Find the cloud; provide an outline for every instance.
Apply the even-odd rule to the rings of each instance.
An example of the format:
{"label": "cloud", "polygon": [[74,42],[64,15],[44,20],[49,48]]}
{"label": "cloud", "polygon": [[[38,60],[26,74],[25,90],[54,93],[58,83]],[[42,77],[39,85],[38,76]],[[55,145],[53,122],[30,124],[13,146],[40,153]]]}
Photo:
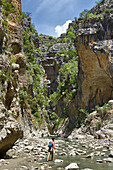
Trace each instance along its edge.
{"label": "cloud", "polygon": [[62,33],[66,33],[66,31],[68,27],[69,23],[73,22],[71,20],[67,20],[69,21],[65,21],[67,22],[61,26],[59,25],[58,25],[55,27],[55,31],[59,37]]}

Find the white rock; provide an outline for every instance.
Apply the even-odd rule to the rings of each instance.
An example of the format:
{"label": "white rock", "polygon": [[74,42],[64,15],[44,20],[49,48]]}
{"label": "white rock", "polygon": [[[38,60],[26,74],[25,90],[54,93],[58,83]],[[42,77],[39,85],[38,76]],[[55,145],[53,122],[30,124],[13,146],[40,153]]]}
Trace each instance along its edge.
{"label": "white rock", "polygon": [[32,146],[28,146],[26,147],[25,148],[25,149],[32,150],[33,150],[34,147]]}
{"label": "white rock", "polygon": [[113,157],[113,151],[110,151],[109,157]]}
{"label": "white rock", "polygon": [[40,168],[36,167],[33,167],[32,170],[38,170]]}
{"label": "white rock", "polygon": [[20,167],[26,170],[29,170],[29,168],[25,166],[22,166]]}
{"label": "white rock", "polygon": [[71,156],[75,156],[77,154],[73,151],[72,151],[68,154]]}
{"label": "white rock", "polygon": [[12,67],[14,70],[18,70],[20,66],[19,65],[19,64],[12,63]]}
{"label": "white rock", "polygon": [[46,168],[43,166],[41,166],[41,170],[44,170]]}
{"label": "white rock", "polygon": [[113,163],[113,158],[104,158],[103,161],[109,162]]}
{"label": "white rock", "polygon": [[62,161],[64,160],[57,159],[53,162],[58,163],[64,162]]}
{"label": "white rock", "polygon": [[78,163],[72,163],[66,167],[65,166],[65,170],[75,169],[79,169],[79,168],[77,164]]}
{"label": "white rock", "polygon": [[113,110],[113,100],[109,100],[108,102],[109,106],[110,104]]}
{"label": "white rock", "polygon": [[96,162],[102,163],[104,161],[102,160],[96,160]]}
{"label": "white rock", "polygon": [[84,158],[93,158],[94,157],[94,153],[88,155]]}
{"label": "white rock", "polygon": [[101,156],[105,156],[105,153],[103,152],[99,155]]}
{"label": "white rock", "polygon": [[96,151],[95,154],[97,156],[98,156],[102,153],[100,151]]}
{"label": "white rock", "polygon": [[62,156],[64,156],[68,155],[64,152],[63,152],[58,155]]}

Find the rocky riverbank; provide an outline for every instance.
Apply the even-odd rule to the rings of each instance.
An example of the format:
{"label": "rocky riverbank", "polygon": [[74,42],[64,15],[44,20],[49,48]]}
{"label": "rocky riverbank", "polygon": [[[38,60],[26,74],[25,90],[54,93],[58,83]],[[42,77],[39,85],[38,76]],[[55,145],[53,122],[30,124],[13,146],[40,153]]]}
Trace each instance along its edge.
{"label": "rocky riverbank", "polygon": [[32,170],[41,169],[39,170],[48,169],[56,170],[59,169],[79,169],[84,170],[88,168],[93,170],[97,169],[100,170],[108,170],[106,169],[112,170],[113,164],[113,138],[109,139],[95,139],[91,136],[87,137],[87,139],[83,138],[74,140],[70,139],[60,139],[60,138],[55,140],[56,150],[55,156],[54,157],[54,161],[51,161],[47,162],[46,160],[48,148],[48,143],[50,139],[40,139],[35,136],[30,136],[28,137],[17,141],[13,147],[7,152],[7,156],[3,159],[0,160],[0,169],[3,170]]}

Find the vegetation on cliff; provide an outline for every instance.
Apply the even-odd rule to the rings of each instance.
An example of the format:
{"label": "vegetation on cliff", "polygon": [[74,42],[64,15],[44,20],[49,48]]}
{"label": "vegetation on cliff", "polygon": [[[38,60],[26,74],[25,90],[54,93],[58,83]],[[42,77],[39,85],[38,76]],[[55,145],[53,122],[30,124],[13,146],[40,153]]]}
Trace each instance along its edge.
{"label": "vegetation on cliff", "polygon": [[[55,129],[56,130],[59,128],[57,127],[62,125],[66,117],[62,117],[62,113],[61,112],[59,116],[54,109],[58,103],[61,98],[64,98],[65,106],[68,106],[68,103],[73,99],[74,95],[76,95],[77,84],[78,64],[78,59],[76,50],[74,47],[74,43],[76,39],[75,33],[76,31],[76,26],[75,22],[72,23],[65,36],[66,37],[56,39],[50,36],[43,35],[39,35],[31,23],[27,22],[27,27],[24,25],[26,25],[23,21],[23,47],[24,53],[26,57],[27,65],[26,70],[27,68],[27,75],[28,87],[29,88],[25,89],[22,88],[20,92],[21,96],[21,103],[23,106],[23,103],[29,108],[31,109],[31,113],[35,116],[36,120],[41,124],[43,119],[45,119],[48,123],[48,125],[51,132],[51,128],[53,134]],[[65,62],[61,66],[60,70],[59,71],[57,90],[53,93],[51,93],[48,97],[47,94],[47,87],[45,83],[44,82],[44,72],[40,62],[42,57],[43,57],[53,45],[59,43],[63,43],[65,42],[70,44],[69,49],[67,50],[62,50],[57,52],[56,56],[64,57],[65,58]],[[23,18],[29,18],[29,13],[23,13]],[[37,48],[35,45],[35,40],[39,40]],[[66,108],[64,108],[65,112]]]}
{"label": "vegetation on cliff", "polygon": [[[23,47],[24,53],[26,57],[27,65],[26,63],[27,76],[28,88],[26,89],[21,89],[20,93],[21,95],[21,102],[23,106],[23,101],[27,107],[31,109],[31,112],[32,114],[38,122],[40,124],[42,123],[43,119],[44,118],[42,113],[44,110],[47,104],[46,92],[46,88],[43,82],[44,71],[38,61],[37,57],[35,57],[35,55],[39,49],[38,47],[37,49],[33,43],[33,39],[35,38],[35,39],[39,38],[38,35],[38,34],[34,27],[30,24],[29,26],[25,27],[25,29],[23,29]],[[24,17],[26,17],[26,18],[30,15],[24,13]]]}
{"label": "vegetation on cliff", "polygon": [[[8,63],[7,66],[2,68],[0,73],[1,81],[3,85],[7,84],[7,94],[3,93],[5,90],[5,85],[1,89],[1,98],[6,108],[9,109],[11,105],[14,96],[13,92],[17,89],[12,90],[12,83],[14,87],[15,74],[13,68],[14,63],[18,65],[18,76],[22,73],[21,70],[26,74],[25,77],[24,83],[20,83],[19,86],[20,107],[23,115],[23,110],[27,110],[26,112],[34,117],[36,121],[40,126],[45,120],[48,124],[49,129],[52,134],[65,124],[65,128],[67,126],[66,121],[74,124],[74,126],[79,127],[83,122],[86,117],[90,119],[89,113],[95,106],[97,103],[101,107],[104,103],[104,98],[106,91],[102,90],[107,88],[103,86],[105,78],[110,87],[107,93],[107,97],[106,101],[110,98],[108,94],[112,88],[111,80],[109,78],[110,76],[109,71],[107,76],[108,67],[104,74],[105,76],[103,82],[99,88],[97,87],[98,81],[96,82],[94,87],[91,81],[87,94],[89,95],[88,98],[85,92],[88,84],[87,82],[90,78],[89,73],[92,74],[92,68],[87,71],[89,60],[88,62],[81,60],[78,56],[82,58],[83,54],[85,59],[89,58],[88,57],[89,51],[91,52],[90,59],[94,59],[100,57],[96,62],[101,59],[101,55],[97,56],[99,50],[103,50],[101,46],[104,44],[107,52],[107,47],[102,40],[103,38],[105,41],[105,35],[107,38],[107,43],[109,44],[109,48],[111,48],[112,44],[109,40],[112,36],[111,34],[112,27],[106,24],[105,25],[105,21],[110,23],[110,17],[112,13],[112,8],[106,0],[107,5],[103,5],[103,1],[99,1],[97,5],[93,9],[89,10],[85,9],[80,15],[80,18],[69,24],[69,27],[66,33],[57,38],[53,38],[52,36],[42,35],[43,34],[38,35],[37,31],[31,23],[30,13],[23,13],[21,16],[21,10],[19,5],[16,5],[15,0],[12,4],[10,0],[2,0],[2,7],[1,9],[3,16],[1,24],[6,32],[5,36],[0,33],[2,36],[1,41],[6,38],[1,44],[6,45],[2,49],[7,48]],[[26,61],[22,66],[17,60],[18,57],[24,51]],[[102,71],[100,67],[101,63],[100,61],[98,68],[93,65],[91,60],[91,64],[95,70],[98,69],[97,72]],[[46,71],[51,72],[52,69],[55,75],[50,76],[49,79]],[[23,23],[23,45],[22,42],[21,29],[21,23]],[[82,86],[81,83],[84,80],[86,76],[88,78],[85,85]],[[9,90],[13,94],[8,104]],[[72,103],[75,110],[73,111],[70,109]],[[81,75],[78,75],[78,60],[79,60],[79,71]],[[76,50],[75,46],[80,45],[81,47]],[[104,105],[103,108],[98,107],[98,112],[100,112],[99,109],[105,109]],[[96,45],[95,44],[96,39],[98,34],[98,41]],[[45,62],[45,69],[42,65],[42,62]],[[98,126],[100,126],[102,119],[101,121],[99,117],[99,122]],[[98,44],[99,40],[103,43],[98,45]],[[14,37],[14,42],[10,39]],[[95,76],[95,73],[90,76],[93,77]],[[107,36],[107,30],[110,33]],[[101,80],[101,75],[99,79],[97,76],[97,79]],[[110,53],[112,57],[112,49]],[[105,57],[102,52],[103,59]],[[95,92],[93,94],[94,88],[95,88]],[[108,62],[106,58],[106,64]],[[82,49],[83,45],[85,47]],[[86,52],[84,55],[84,50]],[[82,98],[84,100],[81,102]],[[72,116],[73,122],[71,119]],[[104,67],[102,63],[102,67]],[[100,111],[104,112],[103,110]]]}
{"label": "vegetation on cliff", "polygon": [[[67,119],[68,121],[68,116],[69,116],[67,112],[68,104],[71,103],[71,102],[75,96],[77,91],[77,84],[78,66],[78,59],[77,52],[74,46],[74,43],[76,39],[75,32],[76,34],[76,25],[74,21],[70,26],[65,36],[63,37],[59,37],[58,39],[58,43],[69,43],[69,49],[66,50],[62,49],[62,50],[57,52],[56,55],[57,56],[62,57],[60,58],[64,57],[65,61],[60,67],[57,80],[57,88],[54,92],[49,95],[49,103],[50,107],[49,112],[49,118],[51,121],[51,126],[52,132],[53,134],[56,129],[56,131],[64,124]],[[63,104],[63,106],[64,106],[60,112],[58,112],[56,108],[62,100]]]}
{"label": "vegetation on cliff", "polygon": [[[90,22],[90,20],[98,20],[98,23],[103,17],[103,13],[110,14],[111,9],[107,8],[106,10],[99,0],[100,7],[98,5],[89,11],[85,9],[80,15],[80,18],[69,24],[69,28],[65,34],[58,38],[54,38],[50,36],[42,35],[38,35],[38,34],[32,25],[27,26],[23,31],[24,52],[26,56],[27,64],[27,73],[29,88],[24,90],[27,92],[26,99],[27,103],[30,108],[32,113],[41,124],[43,119],[43,118],[47,121],[50,132],[53,133],[60,127],[65,123],[65,120],[70,119],[69,106],[70,108],[72,102],[73,104],[75,100],[79,101],[79,99],[75,99],[77,95],[78,89],[78,79],[77,81],[78,73],[78,55],[75,46],[76,40],[77,42],[76,36],[78,36],[78,31],[76,35],[76,32],[80,26],[81,33],[86,35],[90,34],[90,29],[86,28],[86,31],[84,28],[86,22]],[[84,104],[87,101],[83,101],[83,105],[76,103],[77,114],[73,114],[73,123],[75,119],[75,123],[74,126],[80,126],[88,115],[88,111],[95,107],[96,104],[92,105],[91,107]],[[46,75],[45,77],[46,69],[50,66],[56,69],[55,64],[60,61],[61,61],[58,67],[58,73],[56,73],[56,79],[54,79],[53,84],[56,86],[54,91],[49,89],[52,85],[51,81],[47,84],[43,81],[47,79]],[[58,48],[55,52],[54,47],[55,44],[59,44],[61,47],[64,43],[69,48],[60,50]],[[46,67],[45,72],[41,64],[42,59],[46,63]],[[92,35],[95,34],[95,30],[93,30],[93,24],[91,27]],[[39,41],[37,47],[34,40],[34,39]],[[84,25],[82,29],[82,24],[78,24],[82,21]],[[78,93],[82,93],[80,88]],[[23,17],[29,17],[28,15],[26,16]],[[81,42],[84,40],[82,38]],[[85,37],[84,42],[85,44]],[[98,28],[95,29],[98,30]]]}

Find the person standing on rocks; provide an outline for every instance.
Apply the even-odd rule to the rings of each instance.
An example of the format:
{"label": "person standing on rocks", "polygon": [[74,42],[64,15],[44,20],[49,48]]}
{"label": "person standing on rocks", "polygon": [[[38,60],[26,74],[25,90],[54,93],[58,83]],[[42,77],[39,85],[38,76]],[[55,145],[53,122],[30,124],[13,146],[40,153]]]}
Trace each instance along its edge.
{"label": "person standing on rocks", "polygon": [[53,159],[54,153],[56,152],[55,147],[54,139],[53,137],[51,142],[50,140],[48,147],[49,147],[48,152],[47,161],[49,161],[49,158],[51,154],[51,162]]}

